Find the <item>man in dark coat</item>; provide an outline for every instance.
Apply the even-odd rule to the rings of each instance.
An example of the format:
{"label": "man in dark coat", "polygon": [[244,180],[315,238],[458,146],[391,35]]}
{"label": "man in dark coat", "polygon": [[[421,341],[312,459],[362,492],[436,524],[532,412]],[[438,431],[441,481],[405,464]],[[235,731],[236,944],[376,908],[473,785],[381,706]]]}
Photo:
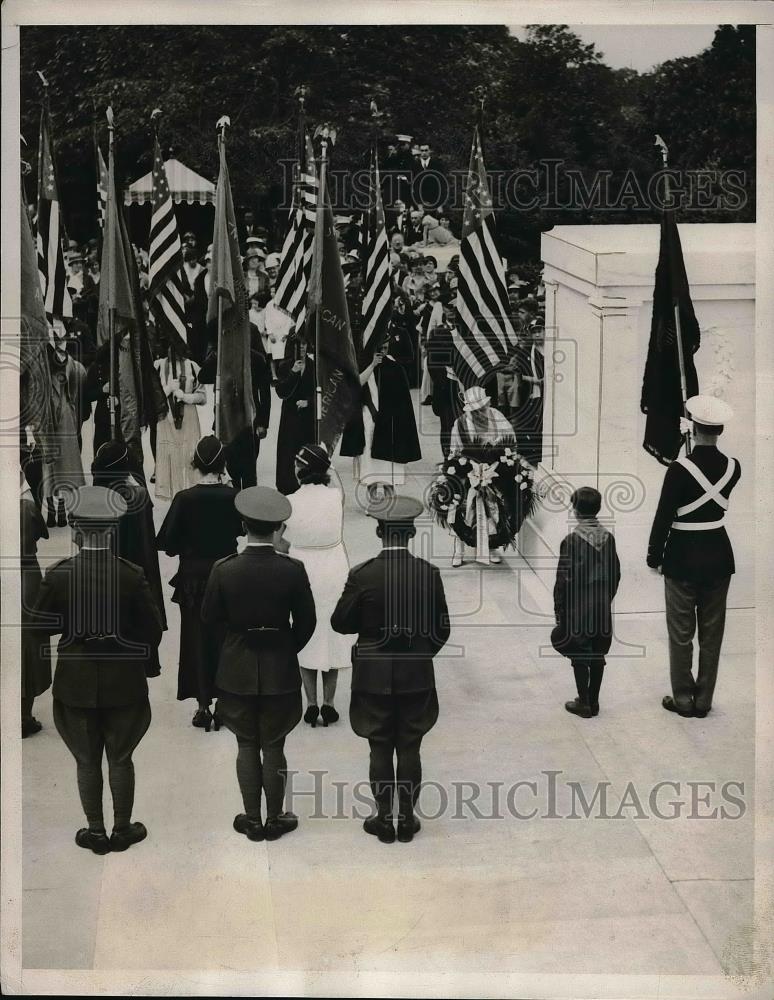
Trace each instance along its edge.
{"label": "man in dark coat", "polygon": [[410,222],[409,214],[406,205],[401,199],[397,199],[391,208],[386,209],[385,213],[388,236],[391,238],[396,232],[405,238]]}
{"label": "man in dark coat", "polygon": [[394,496],[371,506],[367,513],[378,520],[377,533],[383,545],[380,555],[352,569],[330,622],[335,632],[359,635],[354,649],[350,719],[354,733],[370,741],[370,780],[378,815],[365,820],[364,829],[387,844],[395,840],[393,816],[396,787],[398,798],[397,839],[407,843],[421,829],[414,811],[422,780],[420,750],[422,739],[438,719],[438,705],[432,660],[449,639],[450,623],[444,590],[438,568],[408,552],[408,542],[415,534],[414,519],[422,512],[422,503],[410,497]]}
{"label": "man in dark coat", "polygon": [[[723,523],[730,495],[742,475],[739,461],[722,453],[717,446],[718,437],[734,414],[729,405],[714,397],[697,395],[687,401],[686,408],[693,421],[694,445],[690,455],[682,455],[667,468],[650,536],[647,557],[648,567],[664,575],[666,611],[672,693],[661,701],[665,709],[683,716],[704,718],[711,709],[724,630],[727,595],[735,565],[732,547]],[[698,624],[699,643],[698,672],[695,680],[692,673],[693,639]]]}
{"label": "man in dark coat", "polygon": [[[245,810],[234,819],[234,829],[254,841],[274,840],[298,827],[297,817],[283,810],[287,767],[283,741],[302,719],[301,680],[298,655],[310,639],[316,626],[315,606],[307,574],[301,562],[274,550],[275,536],[291,513],[291,503],[280,493],[268,487],[252,487],[238,493],[234,501],[248,534],[247,548],[240,554],[222,559],[212,567],[202,605],[202,620],[208,625],[226,629],[215,682],[219,692],[218,713],[224,725],[235,734],[238,744],[236,771]],[[262,823],[261,790],[266,799],[266,822]]]}
{"label": "man in dark coat", "polygon": [[554,599],[556,626],[551,637],[556,650],[571,660],[578,694],[577,698],[564,704],[567,711],[583,718],[590,718],[599,714],[599,694],[605,666],[605,656],[610,648],[613,633],[612,602],[620,583],[620,568],[614,537],[596,520],[601,504],[601,495],[595,488],[583,487],[573,493],[571,502],[577,521],[575,529],[562,541],[554,589]]}
{"label": "man in dark coat", "polygon": [[429,142],[423,142],[419,148],[419,154],[414,161],[413,193],[414,203],[423,205],[433,211],[449,199],[449,192],[445,165],[441,159],[433,155]]}
{"label": "man in dark coat", "polygon": [[395,152],[388,155],[385,159],[382,172],[384,179],[384,201],[389,204],[399,200],[406,204],[412,204],[412,186],[415,167],[415,160],[411,153],[412,136],[403,134],[396,135],[397,147]]}
{"label": "man in dark coat", "polygon": [[[120,516],[126,512],[126,503],[115,492],[99,486],[80,487],[69,516],[80,552],[51,566],[39,589],[35,612],[39,632],[61,635],[53,690],[55,726],[76,760],[78,788],[88,827],[77,832],[76,845],[99,854],[124,850],[148,836],[143,823],[131,822],[135,781],[132,754],[147,731],[151,718],[146,675],[162,635],[159,613],[142,569],[112,554],[110,537]],[[107,755],[115,821],[110,839],[105,833],[102,802],[102,752]]]}
{"label": "man in dark coat", "polygon": [[461,385],[454,373],[452,366],[455,350],[452,337],[455,310],[451,302],[444,305],[444,323],[433,329],[427,343],[427,364],[432,384],[432,408],[435,415],[439,417],[441,423],[440,434],[440,444],[444,460],[448,457],[453,426],[462,409],[460,398]]}

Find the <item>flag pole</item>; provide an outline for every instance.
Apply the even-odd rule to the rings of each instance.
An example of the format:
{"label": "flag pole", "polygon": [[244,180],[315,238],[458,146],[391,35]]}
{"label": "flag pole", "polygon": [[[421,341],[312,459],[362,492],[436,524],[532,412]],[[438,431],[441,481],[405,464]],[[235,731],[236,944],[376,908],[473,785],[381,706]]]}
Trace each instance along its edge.
{"label": "flag pole", "polygon": [[[326,124],[321,130],[321,153],[320,176],[318,191],[316,212],[315,238],[317,245],[317,266],[321,276],[322,262],[321,258],[324,217],[324,193],[326,189],[327,159],[330,130]],[[317,302],[315,310],[315,355],[314,359],[315,369],[315,443],[320,444],[320,431],[322,415],[322,388],[320,381],[319,347],[321,338],[321,314],[320,303]]]}
{"label": "flag pole", "polygon": [[[115,305],[109,305],[108,316],[110,368],[109,379],[109,410],[111,437],[114,441],[118,439],[117,414],[116,409],[117,356],[115,338]],[[114,119],[112,107],[109,106],[106,111],[109,135],[109,183],[112,178],[112,191],[108,189],[108,199],[115,199],[116,186],[115,181],[114,146]],[[115,283],[115,275],[111,273],[110,277]],[[115,240],[115,232],[112,236]]]}
{"label": "flag pole", "polygon": [[369,199],[367,209],[363,216],[363,239],[361,243],[362,258],[361,263],[362,280],[365,284],[367,273],[368,252],[369,221],[376,218],[376,208],[377,192],[375,186],[372,190],[371,183],[375,180],[378,161],[378,136],[383,114],[373,98],[370,102],[371,126],[371,151],[369,159]]}
{"label": "flag pole", "polygon": [[[218,295],[216,371],[214,393],[214,426],[215,436],[219,438],[221,421],[220,416],[222,359],[223,307],[223,295]],[[217,122],[218,136],[218,152],[225,148],[225,130],[230,121],[224,116]],[[222,179],[219,175],[219,184]]]}
{"label": "flag pole", "polygon": [[303,166],[306,154],[305,145],[305,100],[309,89],[303,84],[297,88],[295,93],[298,103],[297,157],[294,166],[294,203],[300,204],[302,184]]}
{"label": "flag pole", "polygon": [[[682,336],[679,303],[674,302],[674,317],[681,391],[681,396],[683,408],[683,417],[689,417],[686,407],[687,397],[687,385],[685,371],[684,348]],[[668,147],[662,138],[656,133],[655,144],[660,149],[664,171],[668,170]],[[687,455],[691,454],[692,449],[690,432],[683,435]],[[669,176],[665,174],[665,202],[670,202],[670,193]],[[672,286],[672,277],[670,273],[670,289],[674,295],[674,290]],[[671,260],[671,246],[670,248],[670,262]]]}
{"label": "flag pole", "polygon": [[478,104],[478,108],[476,118],[476,129],[478,133],[479,144],[483,153],[484,110],[485,103],[487,98],[487,89],[484,85],[480,85],[475,88],[474,93]]}

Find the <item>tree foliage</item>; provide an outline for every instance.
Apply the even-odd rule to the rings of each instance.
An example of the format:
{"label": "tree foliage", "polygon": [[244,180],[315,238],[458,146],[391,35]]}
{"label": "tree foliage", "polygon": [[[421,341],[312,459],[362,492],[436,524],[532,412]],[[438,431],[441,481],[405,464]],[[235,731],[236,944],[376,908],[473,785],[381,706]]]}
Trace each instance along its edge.
{"label": "tree foliage", "polygon": [[[308,124],[330,121],[339,131],[334,155],[336,169],[350,170],[363,165],[373,130],[369,107],[373,99],[383,114],[382,143],[390,131],[405,131],[429,140],[451,170],[466,171],[477,106],[475,87],[487,87],[483,137],[488,169],[495,171],[529,170],[546,161],[562,161],[553,205],[502,211],[499,222],[507,254],[518,259],[537,259],[540,232],[557,223],[649,221],[657,217],[654,209],[573,207],[565,170],[579,170],[589,187],[600,169],[611,171],[613,189],[631,172],[644,184],[660,163],[652,135],[658,131],[670,144],[673,165],[683,169],[746,170],[748,193],[754,190],[755,148],[755,28],[720,26],[711,47],[694,57],[670,61],[643,75],[606,66],[599,52],[561,25],[533,25],[522,42],[501,26],[409,26],[22,27],[21,74],[22,131],[32,151],[36,143],[41,88],[35,70],[44,70],[48,79],[61,194],[68,230],[81,240],[96,232],[93,126],[96,119],[104,149],[106,140],[104,108],[110,103],[116,115],[119,180],[126,184],[151,168],[152,155],[151,109],[163,108],[162,145],[203,176],[216,179],[215,123],[222,114],[230,115],[229,161],[237,210],[251,208],[276,231],[284,225],[275,208],[282,199],[283,162],[294,156],[297,124],[296,87],[306,84]],[[754,219],[752,196],[733,221]],[[541,174],[539,194],[544,202],[548,181]],[[700,218],[731,218],[711,210]]]}

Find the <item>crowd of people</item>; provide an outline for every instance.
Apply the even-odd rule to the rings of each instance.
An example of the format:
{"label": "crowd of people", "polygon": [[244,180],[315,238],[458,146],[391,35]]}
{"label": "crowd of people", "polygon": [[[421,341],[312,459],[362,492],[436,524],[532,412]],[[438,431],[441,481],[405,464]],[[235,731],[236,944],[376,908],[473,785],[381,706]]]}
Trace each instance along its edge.
{"label": "crowd of people", "polygon": [[[177,699],[197,702],[192,725],[207,732],[225,726],[237,736],[237,778],[245,807],[233,826],[250,840],[275,839],[295,829],[298,819],[284,810],[285,739],[302,718],[310,726],[335,724],[338,671],[353,666],[350,717],[353,731],[370,742],[370,779],[377,813],[364,828],[385,842],[410,840],[421,828],[413,810],[421,783],[420,742],[439,716],[432,661],[451,634],[449,616],[439,569],[408,551],[422,503],[401,493],[409,464],[423,457],[412,392],[439,417],[437,516],[454,535],[452,567],[462,566],[468,545],[481,563],[499,564],[528,510],[535,470],[542,457],[544,294],[508,270],[509,317],[519,337],[509,360],[480,384],[463,391],[452,364],[459,256],[452,254],[444,271],[430,249],[454,242],[439,204],[416,202],[417,183],[441,169],[427,144],[420,145],[416,167],[407,136],[399,136],[387,169],[407,186],[388,211],[392,312],[382,341],[367,351],[363,341],[363,262],[351,239],[351,219],[337,220],[353,341],[360,360],[361,405],[344,431],[339,454],[355,459],[354,481],[365,483],[382,550],[375,558],[350,569],[344,542],[344,495],[325,447],[315,443],[315,353],[273,299],[280,261],[263,232],[245,219],[243,263],[249,310],[255,420],[244,436],[224,445],[198,418],[218,360],[206,318],[212,246],[202,252],[191,232],[182,237],[187,347],[164,342],[145,301],[147,331],[167,409],[149,437],[156,468],[146,483],[142,445],[112,428],[107,346],[96,348],[100,274],[95,243],[67,249],[68,282],[75,317],[53,323],[49,345],[57,453],[45,462],[33,435],[23,434],[21,457],[22,590],[23,594],[22,737],[41,730],[32,713],[34,699],[52,686],[51,662],[42,639],[61,634],[53,692],[55,725],[77,762],[78,789],[88,825],[77,833],[76,844],[99,854],[124,850],[147,835],[143,824],[131,821],[134,787],[132,754],[151,722],[147,678],[159,675],[158,643],[167,623],[158,552],[179,560],[171,600],[180,610]],[[651,537],[648,564],[668,574],[668,618],[673,694],[663,700],[667,710],[702,717],[711,709],[733,555],[720,521],[741,469],[717,450],[717,437],[732,414],[724,404],[698,396],[693,401],[694,453],[670,468]],[[612,605],[621,576],[614,538],[599,522],[600,493],[583,487],[571,496],[577,525],[561,546],[554,597],[557,623],[551,642],[572,663],[578,695],[564,707],[587,719],[599,713],[599,690],[613,632]],[[260,446],[270,425],[273,394],[280,400],[275,489],[257,485]],[[78,553],[40,573],[37,543],[70,523]],[[113,834],[107,837],[102,806],[102,752],[107,755],[114,808]],[[92,485],[86,485],[81,430],[94,407]],[[698,680],[692,678],[690,649],[697,614],[701,649]],[[170,505],[157,533],[150,494]],[[703,528],[716,532],[714,556],[701,557]],[[135,251],[141,287],[147,289],[147,254]]]}

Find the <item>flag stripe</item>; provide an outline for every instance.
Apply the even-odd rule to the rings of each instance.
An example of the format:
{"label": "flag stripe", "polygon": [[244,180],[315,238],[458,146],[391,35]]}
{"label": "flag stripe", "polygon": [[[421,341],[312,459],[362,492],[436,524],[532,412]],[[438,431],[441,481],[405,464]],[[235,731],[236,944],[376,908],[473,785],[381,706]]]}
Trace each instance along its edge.
{"label": "flag stripe", "polygon": [[307,293],[311,273],[314,229],[316,212],[318,183],[311,144],[307,135],[306,140],[306,168],[299,180],[299,185],[295,192],[290,214],[290,224],[282,248],[274,298],[275,305],[293,317],[296,331],[303,329],[306,317]]}
{"label": "flag stripe", "polygon": [[149,256],[149,282],[148,297],[156,319],[170,332],[177,334],[183,342],[187,345],[187,330],[182,285],[182,248],[174,211],[174,207],[159,144],[157,139],[154,146],[154,162],[152,174],[152,211]]}
{"label": "flag stripe", "polygon": [[50,323],[55,318],[71,318],[73,314],[71,297],[67,285],[67,277],[62,246],[63,227],[55,175],[48,111],[44,106],[41,116],[39,140],[39,162],[37,228],[37,247],[39,276],[47,319]]}
{"label": "flag stripe", "polygon": [[479,382],[506,360],[518,338],[508,317],[508,301],[503,264],[494,241],[494,217],[478,130],[475,130],[468,177],[462,242],[460,248],[460,266],[457,297],[458,327],[452,338],[458,350],[453,365],[462,382],[467,384]]}
{"label": "flag stripe", "polygon": [[375,149],[372,154],[369,182],[369,208],[365,217],[365,224],[361,232],[361,253],[365,252],[365,276],[362,306],[363,332],[363,347],[368,346],[372,340],[376,343],[386,329],[391,313],[391,295],[389,261],[389,248],[384,211],[382,202],[378,164],[378,159]]}

